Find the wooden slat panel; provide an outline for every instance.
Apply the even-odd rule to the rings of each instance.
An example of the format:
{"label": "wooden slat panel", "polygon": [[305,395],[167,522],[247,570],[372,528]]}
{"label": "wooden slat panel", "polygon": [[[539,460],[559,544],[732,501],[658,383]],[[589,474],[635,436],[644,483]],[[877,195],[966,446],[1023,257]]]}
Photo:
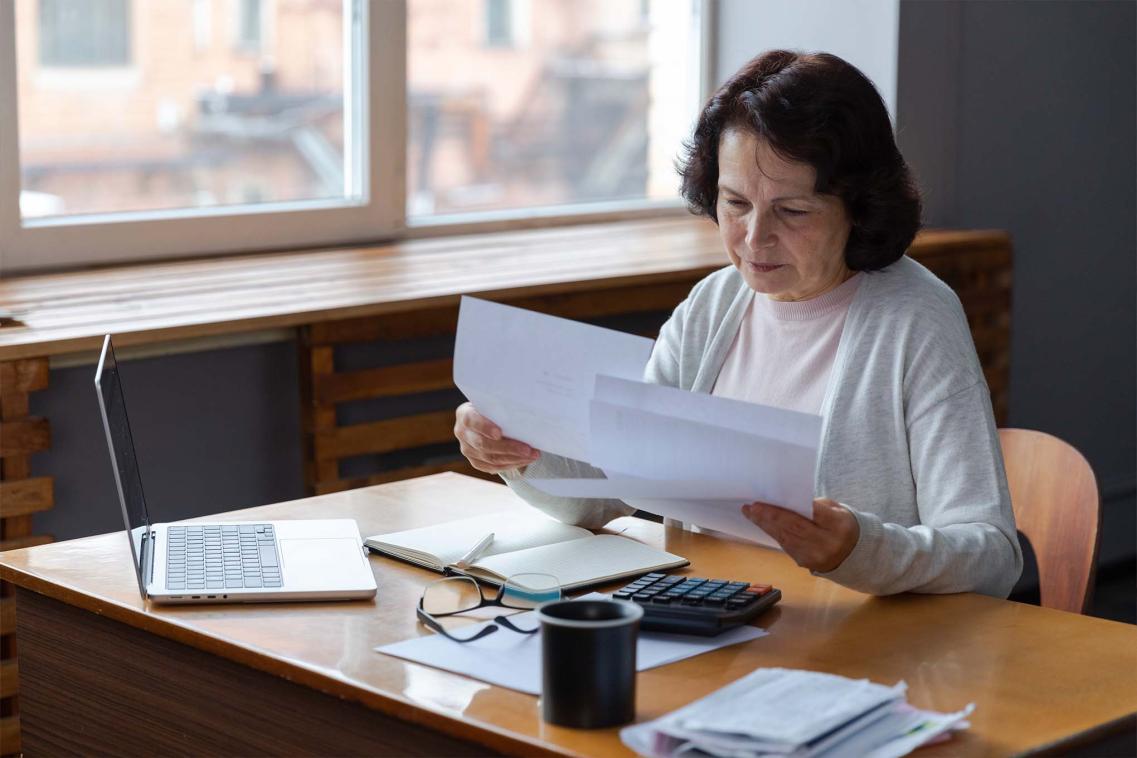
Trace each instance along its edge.
{"label": "wooden slat panel", "polygon": [[10,697],[16,694],[18,686],[18,665],[15,659],[0,661],[0,699]]}
{"label": "wooden slat panel", "polygon": [[328,431],[320,431],[315,434],[316,460],[328,460],[373,453],[380,453],[444,442],[453,440],[454,410],[447,410],[343,427]]}
{"label": "wooden slat panel", "polygon": [[453,461],[401,468],[383,472],[372,476],[333,481],[318,485],[316,494],[327,494],[367,486],[414,478],[449,471],[490,479],[498,478],[475,470],[465,459]]}
{"label": "wooden slat panel", "polygon": [[[607,316],[656,310],[670,310],[685,298],[694,282],[713,269],[701,269],[680,281],[641,286],[606,288],[546,296],[514,298],[500,298],[501,302],[518,307],[567,318],[599,318]],[[359,319],[313,324],[311,328],[312,344],[333,344],[358,341],[414,339],[452,334],[456,331],[458,310],[452,306]]]}
{"label": "wooden slat panel", "polygon": [[21,753],[20,729],[18,716],[9,716],[11,717],[0,718],[0,754],[5,755],[15,755]]}
{"label": "wooden slat panel", "polygon": [[46,388],[48,384],[48,359],[41,358],[0,363],[0,394],[24,393]]}
{"label": "wooden slat panel", "polygon": [[50,543],[53,541],[53,537],[49,535],[37,535],[33,536],[25,537],[9,540],[4,540],[0,541],[0,552]]}
{"label": "wooden slat panel", "polygon": [[321,376],[315,378],[314,396],[317,402],[328,404],[377,397],[411,394],[453,388],[452,372],[453,360],[443,359]]}
{"label": "wooden slat panel", "polygon": [[0,636],[12,634],[15,630],[15,599],[14,595],[10,594],[4,596],[0,605]]}
{"label": "wooden slat panel", "polygon": [[692,286],[702,276],[695,276],[690,279],[674,283],[597,290],[560,295],[552,295],[503,301],[510,305],[571,319],[590,319],[625,314],[674,309],[689,293]]}
{"label": "wooden slat panel", "polygon": [[316,403],[313,387],[334,372],[334,355],[332,346],[312,347],[309,342],[310,330],[306,329],[301,333],[302,343],[299,349],[301,404],[302,442],[304,458],[304,479],[309,494],[314,494],[316,483],[338,479],[338,465],[335,460],[325,461],[317,460],[314,433],[334,430],[336,423],[335,409],[333,405]]}
{"label": "wooden slat panel", "polygon": [[30,479],[0,482],[0,518],[9,518],[17,516],[22,516],[49,509],[53,507],[53,481],[51,477],[38,477]]}
{"label": "wooden slat panel", "polygon": [[0,394],[0,418],[13,420],[25,418],[29,415],[29,395],[26,393],[16,393],[12,394]]}
{"label": "wooden slat panel", "polygon": [[428,308],[412,312],[316,323],[310,327],[310,337],[312,345],[335,344],[349,342],[382,340],[388,341],[423,338],[455,333],[457,324],[458,308],[451,306],[440,308]]}
{"label": "wooden slat panel", "polygon": [[[22,456],[49,449],[51,441],[49,422],[43,418],[30,418],[23,420],[7,420],[0,422],[0,457]],[[5,478],[10,478],[6,473]]]}

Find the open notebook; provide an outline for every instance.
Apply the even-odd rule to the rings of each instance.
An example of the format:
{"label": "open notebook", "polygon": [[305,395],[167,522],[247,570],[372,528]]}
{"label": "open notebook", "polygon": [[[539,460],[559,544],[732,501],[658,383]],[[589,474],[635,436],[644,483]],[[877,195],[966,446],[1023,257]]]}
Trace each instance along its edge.
{"label": "open notebook", "polygon": [[594,535],[586,529],[561,523],[538,513],[520,515],[514,512],[494,514],[444,523],[432,526],[369,537],[364,543],[371,550],[440,572],[455,564],[487,534],[494,534],[493,543],[463,571],[493,584],[500,584],[510,576],[525,573],[544,573],[556,577],[564,590],[571,590],[635,575],[687,565],[686,559],[617,535]]}

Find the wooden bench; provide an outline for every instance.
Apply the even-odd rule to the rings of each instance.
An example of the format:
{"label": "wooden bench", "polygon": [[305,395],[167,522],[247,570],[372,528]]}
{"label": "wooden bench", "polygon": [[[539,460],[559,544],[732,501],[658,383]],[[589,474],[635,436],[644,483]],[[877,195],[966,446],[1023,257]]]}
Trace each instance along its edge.
{"label": "wooden bench", "polygon": [[[103,333],[112,332],[119,348],[283,328],[295,331],[299,344],[305,480],[311,495],[445,470],[469,472],[451,436],[454,402],[449,345],[455,329],[460,295],[473,294],[552,314],[613,325],[651,335],[697,280],[726,263],[715,227],[705,220],[682,217],[409,241],[384,246],[241,256],[221,259],[153,264],[0,280],[0,286],[0,392],[0,549],[51,539],[32,533],[31,514],[53,507],[51,480],[30,477],[29,457],[50,447],[50,421],[29,416],[29,394],[47,388],[50,358],[99,350]],[[1006,421],[1010,336],[1011,248],[1005,233],[924,231],[909,252],[952,286],[963,302],[991,391],[997,421]],[[8,751],[15,728],[15,647],[11,604],[7,601],[0,616],[0,740]],[[349,405],[376,401],[395,407],[385,418],[352,424],[342,420]],[[345,353],[364,343],[390,359],[373,366],[343,368]],[[399,359],[399,347],[418,340],[436,340],[441,347],[430,358]],[[374,471],[342,473],[351,460],[373,464]],[[400,409],[415,399],[414,412]]]}

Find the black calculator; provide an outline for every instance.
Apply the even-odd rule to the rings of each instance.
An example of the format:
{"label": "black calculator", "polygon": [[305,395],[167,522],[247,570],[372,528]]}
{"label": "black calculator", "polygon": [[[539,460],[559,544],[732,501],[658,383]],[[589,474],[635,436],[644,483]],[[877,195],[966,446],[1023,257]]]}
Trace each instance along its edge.
{"label": "black calculator", "polygon": [[642,630],[709,636],[748,622],[780,600],[781,591],[771,586],[738,581],[650,573],[615,592],[613,598],[637,603],[644,609],[644,615],[640,624]]}

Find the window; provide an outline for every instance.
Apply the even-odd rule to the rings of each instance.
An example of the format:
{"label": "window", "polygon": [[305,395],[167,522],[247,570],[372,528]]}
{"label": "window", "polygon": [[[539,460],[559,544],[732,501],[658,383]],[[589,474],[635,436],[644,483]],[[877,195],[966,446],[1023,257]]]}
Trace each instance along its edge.
{"label": "window", "polygon": [[62,67],[83,66],[89,67],[124,66],[130,63],[130,0],[41,0],[39,11],[39,58],[41,65]]}
{"label": "window", "polygon": [[362,242],[471,228],[502,228],[528,217],[587,218],[679,207],[673,163],[699,103],[705,20],[701,0],[166,0],[0,0],[0,272],[166,257]]}
{"label": "window", "polygon": [[[673,167],[682,140],[689,131],[700,98],[699,53],[699,3],[687,0],[500,0],[410,0],[408,23],[408,224],[424,225],[470,213],[501,213],[510,209],[563,208],[589,204],[662,202],[676,198],[678,181]],[[477,34],[479,5],[485,20],[485,36]]]}
{"label": "window", "polygon": [[262,36],[262,5],[260,0],[238,0],[237,39],[238,46],[246,50],[254,51],[260,48]]}
{"label": "window", "polygon": [[486,46],[491,47],[506,47],[512,45],[512,28],[513,24],[511,12],[512,0],[485,0],[486,38]]}

